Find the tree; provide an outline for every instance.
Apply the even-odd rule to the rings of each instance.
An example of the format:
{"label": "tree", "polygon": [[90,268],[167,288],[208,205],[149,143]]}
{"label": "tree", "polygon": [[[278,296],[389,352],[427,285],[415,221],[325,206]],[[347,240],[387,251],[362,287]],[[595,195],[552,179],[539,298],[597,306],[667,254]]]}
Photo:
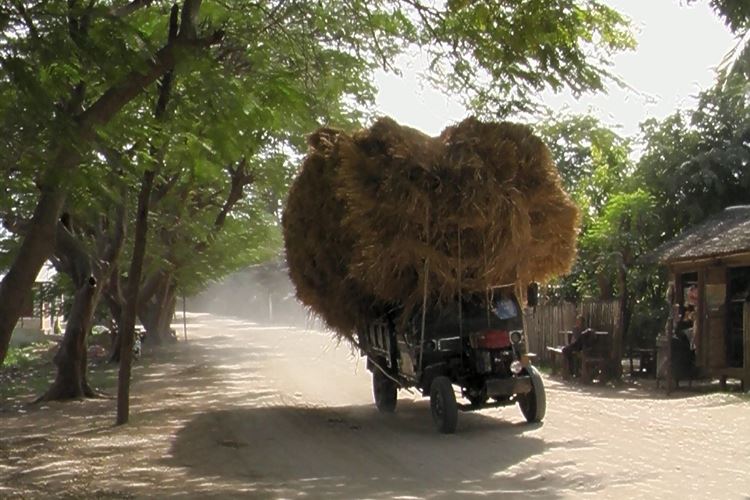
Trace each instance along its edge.
{"label": "tree", "polygon": [[[629,158],[631,147],[630,141],[623,138],[592,116],[578,115],[559,117],[549,117],[537,127],[537,131],[549,147],[561,176],[565,188],[581,208],[581,238],[585,238],[591,227],[613,196],[628,189],[628,178],[634,168]],[[610,298],[614,291],[614,275],[604,273],[590,274],[590,261],[599,257],[595,253],[587,254],[579,247],[579,255],[571,272],[554,283],[550,289],[557,298],[576,301],[583,295]]]}
{"label": "tree", "polygon": [[[726,206],[750,203],[750,109],[747,102],[750,61],[748,47],[732,66],[722,70],[714,87],[700,93],[696,109],[677,112],[661,121],[647,120],[642,126],[643,154],[637,164],[629,185],[641,187],[653,200],[653,216],[658,222],[642,229],[647,232],[639,236],[653,248],[666,240],[673,238],[687,226],[698,223]],[[634,337],[644,331],[660,331],[667,313],[664,307],[664,279],[653,266],[646,264],[649,247],[645,246],[643,254],[628,279],[634,295],[630,336]]]}
{"label": "tree", "polygon": [[636,168],[635,182],[649,190],[655,196],[662,223],[661,238],[665,240],[677,235],[687,225],[697,223],[726,206],[750,202],[750,110],[746,98],[750,89],[745,70],[750,64],[743,57],[731,71],[722,75],[714,87],[701,93],[695,110],[675,113],[661,122],[649,120],[642,125],[644,152]]}
{"label": "tree", "polygon": [[542,108],[537,96],[541,90],[549,88],[557,91],[568,88],[577,96],[591,90],[602,90],[605,79],[610,78],[608,58],[613,51],[633,48],[635,44],[624,17],[598,0],[526,0],[512,4],[495,1],[450,0],[441,8],[438,2],[424,3],[417,0],[403,2],[412,5],[422,22],[418,40],[431,60],[431,81],[438,87],[459,95],[466,95],[466,103],[477,112],[492,116],[507,116],[517,111],[537,111]]}
{"label": "tree", "polygon": [[605,126],[595,117],[588,115],[574,115],[559,117],[549,117],[538,126],[537,131],[550,149],[566,190],[584,210],[584,220],[587,216],[599,213],[611,195],[625,188],[625,183],[634,168],[629,158],[631,150],[630,141],[620,136],[616,132]]}
{"label": "tree", "polygon": [[[3,82],[24,96],[15,112],[30,114],[31,128],[41,131],[39,149],[41,167],[33,172],[39,191],[34,211],[25,229],[19,249],[0,285],[0,361],[4,360],[12,331],[20,314],[24,293],[30,289],[39,270],[53,250],[56,225],[66,197],[68,181],[88,152],[97,134],[97,128],[106,126],[122,108],[182,59],[221,40],[223,33],[218,31],[198,37],[196,23],[201,0],[186,0],[183,5],[181,31],[173,41],[145,57],[140,50],[127,50],[128,45],[142,46],[144,40],[129,30],[120,30],[112,41],[110,27],[133,13],[107,5],[68,3],[36,3],[27,8],[21,1],[3,8],[3,57],[0,63],[8,76]],[[115,57],[122,64],[119,71],[110,61],[107,72],[84,75],[83,71],[89,64],[96,68],[103,59]],[[146,2],[134,2],[135,8],[144,6]],[[44,131],[43,123],[51,124]]]}
{"label": "tree", "polygon": [[115,205],[108,215],[99,215],[99,220],[87,227],[85,234],[75,230],[74,223],[67,212],[58,225],[54,255],[52,259],[58,271],[65,273],[70,277],[75,289],[72,307],[67,319],[65,332],[59,349],[55,356],[54,361],[57,367],[57,373],[54,382],[40,399],[45,400],[60,400],[95,396],[96,392],[87,382],[87,362],[86,339],[91,328],[95,310],[104,287],[109,280],[115,268],[123,246],[125,234],[125,211],[123,205]]}
{"label": "tree", "polygon": [[740,34],[750,26],[750,4],[743,0],[710,0],[710,4],[715,11],[724,18],[727,25],[731,28],[733,32]]}
{"label": "tree", "polygon": [[659,221],[656,214],[654,198],[641,188],[628,193],[618,193],[613,195],[602,210],[600,215],[594,218],[588,231],[582,235],[580,242],[581,257],[587,264],[583,277],[588,281],[589,286],[615,277],[614,282],[620,308],[620,319],[613,336],[613,360],[621,360],[623,343],[630,328],[630,323],[634,304],[645,295],[644,290],[639,288],[643,285],[642,274],[649,275],[654,271],[650,267],[644,272],[638,259],[655,247],[654,229]]}

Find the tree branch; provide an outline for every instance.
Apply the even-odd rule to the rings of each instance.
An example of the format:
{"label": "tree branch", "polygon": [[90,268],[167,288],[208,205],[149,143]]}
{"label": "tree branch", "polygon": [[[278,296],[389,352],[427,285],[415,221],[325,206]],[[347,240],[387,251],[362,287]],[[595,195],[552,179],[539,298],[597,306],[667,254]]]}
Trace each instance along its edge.
{"label": "tree branch", "polygon": [[126,4],[122,5],[118,7],[113,6],[110,10],[110,15],[116,17],[120,18],[125,17],[131,14],[144,7],[148,7],[152,4],[153,0],[133,0]]}
{"label": "tree branch", "polygon": [[54,252],[62,266],[63,270],[69,275],[75,284],[76,288],[80,288],[92,275],[92,266],[88,251],[63,222],[59,220],[56,230],[55,248]]}
{"label": "tree branch", "polygon": [[[201,49],[212,46],[222,40],[224,33],[221,29],[203,38],[191,37],[181,27],[179,35],[157,52],[151,60],[147,62],[145,71],[133,71],[119,83],[114,85],[104,92],[99,99],[77,117],[81,135],[87,139],[97,125],[107,124],[118,111],[166,72],[173,68],[182,58],[187,57],[186,53],[191,49]],[[187,7],[200,5],[200,0],[186,0],[183,9],[183,22],[187,22],[187,27],[194,21],[197,11]]]}
{"label": "tree branch", "polygon": [[182,11],[181,13],[180,26],[178,37],[182,39],[193,40],[197,38],[197,30],[196,26],[198,14],[202,0],[184,0]]}
{"label": "tree branch", "polygon": [[25,8],[22,1],[14,0],[14,5],[19,13],[25,24],[28,29],[31,36],[34,40],[39,40],[38,30],[37,30],[32,18],[29,16],[28,12]]}
{"label": "tree branch", "polygon": [[[163,76],[158,85],[158,97],[154,114],[156,119],[160,120],[164,117],[171,94],[172,84],[174,71],[170,68]],[[168,35],[168,43],[174,43],[178,34],[178,21],[179,9],[176,3],[171,7]]]}
{"label": "tree branch", "polygon": [[229,213],[243,196],[245,186],[252,184],[256,180],[254,174],[247,171],[247,161],[244,156],[233,169],[230,165],[227,169],[231,177],[231,184],[230,191],[220,211],[217,215],[214,222],[214,232],[222,228]]}
{"label": "tree branch", "polygon": [[152,203],[155,205],[159,203],[171,190],[175,186],[181,175],[181,172],[176,172],[165,181],[161,182],[158,186],[155,187],[152,193]]}

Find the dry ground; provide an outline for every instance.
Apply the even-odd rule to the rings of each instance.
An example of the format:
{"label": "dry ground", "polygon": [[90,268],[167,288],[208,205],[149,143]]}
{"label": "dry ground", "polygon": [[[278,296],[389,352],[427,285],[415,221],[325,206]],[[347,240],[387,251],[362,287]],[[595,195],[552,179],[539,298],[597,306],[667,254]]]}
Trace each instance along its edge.
{"label": "dry ground", "polygon": [[239,320],[194,314],[189,316],[189,342],[143,360],[135,370],[131,424],[114,428],[114,400],[104,400],[26,407],[0,402],[0,498],[138,498],[142,497],[353,498],[583,498],[750,498],[750,401],[745,395],[679,393],[674,397],[633,388],[582,387],[547,378],[548,412],[544,425],[527,426],[516,407],[460,415],[456,435],[439,435],[433,430],[427,402],[402,391],[396,415],[378,415],[371,402],[369,373],[346,346],[337,346],[327,334],[290,328],[264,327]]}

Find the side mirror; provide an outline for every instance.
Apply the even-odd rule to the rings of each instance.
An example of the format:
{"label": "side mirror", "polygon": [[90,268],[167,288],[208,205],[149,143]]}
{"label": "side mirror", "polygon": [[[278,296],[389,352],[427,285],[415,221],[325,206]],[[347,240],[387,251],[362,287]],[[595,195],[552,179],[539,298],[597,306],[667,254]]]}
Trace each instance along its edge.
{"label": "side mirror", "polygon": [[539,288],[538,283],[533,282],[528,285],[527,290],[527,303],[528,307],[536,307],[538,303],[538,294]]}

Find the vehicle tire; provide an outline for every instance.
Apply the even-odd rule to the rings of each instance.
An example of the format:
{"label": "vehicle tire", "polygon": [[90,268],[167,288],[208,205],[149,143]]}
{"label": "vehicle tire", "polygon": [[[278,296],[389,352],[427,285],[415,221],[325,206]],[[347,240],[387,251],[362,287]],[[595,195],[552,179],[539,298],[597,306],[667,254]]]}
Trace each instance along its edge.
{"label": "vehicle tire", "polygon": [[439,376],[434,378],[430,386],[430,404],[432,417],[438,431],[447,434],[454,433],[457,425],[458,412],[458,408],[455,396],[451,382],[449,378],[444,376]]}
{"label": "vehicle tire", "polygon": [[379,411],[385,413],[394,413],[397,403],[397,384],[383,373],[381,370],[375,367],[373,374],[373,395],[376,406]]}
{"label": "vehicle tire", "polygon": [[530,423],[543,421],[546,411],[546,396],[542,378],[539,372],[533,366],[529,366],[526,370],[531,379],[532,389],[529,393],[518,395],[518,403],[522,413],[527,421]]}

